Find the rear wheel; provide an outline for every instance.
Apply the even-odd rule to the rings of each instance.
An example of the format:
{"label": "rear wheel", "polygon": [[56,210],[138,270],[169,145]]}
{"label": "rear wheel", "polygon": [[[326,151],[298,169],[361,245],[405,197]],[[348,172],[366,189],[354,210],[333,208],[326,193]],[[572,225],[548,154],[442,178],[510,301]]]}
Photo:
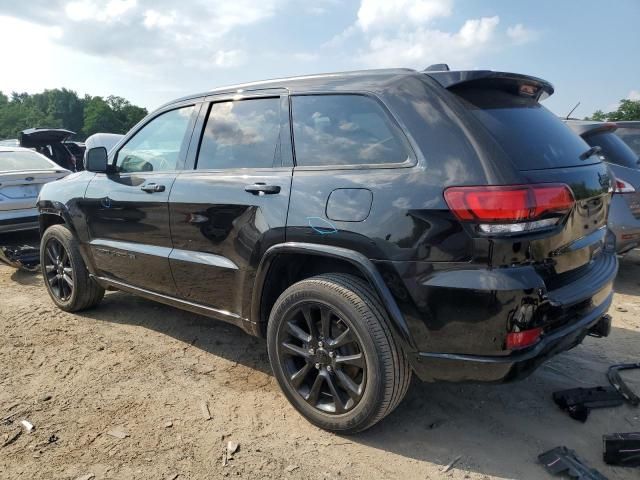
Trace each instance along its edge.
{"label": "rear wheel", "polygon": [[58,307],[65,311],[74,312],[93,307],[101,301],[104,295],[104,289],[97,284],[90,276],[79,250],[78,242],[68,228],[63,225],[53,225],[45,231],[41,241],[40,251],[41,265],[46,287],[51,298]]}
{"label": "rear wheel", "polygon": [[365,282],[351,275],[339,274],[327,274],[304,280],[289,287],[276,301],[270,316],[267,335],[270,361],[279,385],[293,406],[308,420],[324,429],[344,433],[354,433],[369,428],[395,409],[405,395],[410,382],[411,370],[400,348],[395,342],[387,325],[386,313],[375,294]]}

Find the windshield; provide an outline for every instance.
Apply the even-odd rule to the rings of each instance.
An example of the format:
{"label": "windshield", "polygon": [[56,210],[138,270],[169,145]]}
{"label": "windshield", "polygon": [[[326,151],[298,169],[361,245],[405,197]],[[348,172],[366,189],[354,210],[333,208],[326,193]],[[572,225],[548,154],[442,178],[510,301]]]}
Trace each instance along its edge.
{"label": "windshield", "polygon": [[638,157],[617,135],[612,132],[603,132],[592,135],[586,136],[585,139],[590,146],[599,146],[602,150],[600,154],[605,161],[630,168],[638,169]]}
{"label": "windshield", "polygon": [[11,171],[34,170],[48,170],[55,169],[57,166],[50,161],[45,157],[35,152],[29,151],[0,151],[0,171]]}
{"label": "windshield", "polygon": [[618,128],[615,133],[633,150],[636,155],[640,156],[640,128]]}
{"label": "windshield", "polygon": [[573,132],[558,118],[534,99],[519,96],[497,90],[467,88],[457,90],[456,93],[465,100],[465,105],[483,124],[511,158],[512,162],[521,170],[532,170],[587,165],[600,162],[598,156],[594,155],[582,161],[580,157],[589,147],[580,137]]}

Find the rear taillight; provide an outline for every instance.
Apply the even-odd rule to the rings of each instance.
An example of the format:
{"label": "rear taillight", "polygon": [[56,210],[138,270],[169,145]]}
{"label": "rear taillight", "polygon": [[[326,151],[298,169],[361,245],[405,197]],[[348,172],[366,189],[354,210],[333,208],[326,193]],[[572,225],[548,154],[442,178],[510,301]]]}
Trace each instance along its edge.
{"label": "rear taillight", "polygon": [[462,221],[476,224],[479,231],[488,234],[514,233],[527,232],[550,227],[555,225],[570,212],[575,202],[572,192],[568,186],[563,184],[535,184],[533,185],[501,186],[475,186],[453,187],[447,188],[444,193],[445,200],[453,213]]}
{"label": "rear taillight", "polygon": [[615,184],[614,193],[635,193],[635,188],[629,183],[623,180],[616,178],[615,180]]}
{"label": "rear taillight", "polygon": [[506,349],[511,350],[528,347],[534,344],[539,340],[542,333],[542,328],[535,328],[533,329],[525,330],[518,332],[512,332],[507,334],[506,343]]}

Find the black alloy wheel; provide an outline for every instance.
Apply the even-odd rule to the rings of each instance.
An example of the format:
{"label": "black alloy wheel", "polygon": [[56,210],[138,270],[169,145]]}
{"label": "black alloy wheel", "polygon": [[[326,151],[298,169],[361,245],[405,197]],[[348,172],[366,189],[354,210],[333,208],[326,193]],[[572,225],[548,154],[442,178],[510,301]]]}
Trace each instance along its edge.
{"label": "black alloy wheel", "polygon": [[354,408],[362,398],[366,381],[366,363],[360,342],[355,332],[336,311],[329,306],[318,303],[308,302],[291,311],[279,335],[278,352],[282,367],[292,388],[312,407],[329,414],[342,414]]}
{"label": "black alloy wheel", "polygon": [[66,301],[70,299],[73,294],[74,288],[74,275],[70,257],[67,251],[60,241],[55,238],[50,238],[45,245],[44,277],[49,284],[51,291],[59,300]]}

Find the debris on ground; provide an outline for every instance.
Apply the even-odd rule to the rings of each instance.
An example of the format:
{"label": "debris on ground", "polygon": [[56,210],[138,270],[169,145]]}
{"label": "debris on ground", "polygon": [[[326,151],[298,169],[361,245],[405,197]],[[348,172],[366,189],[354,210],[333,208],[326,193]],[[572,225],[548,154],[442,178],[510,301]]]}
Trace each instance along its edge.
{"label": "debris on ground", "polygon": [[27,420],[25,419],[20,422],[21,424],[28,433],[30,433],[35,430],[35,426]]}
{"label": "debris on ground", "polygon": [[164,423],[164,427],[166,428],[169,428],[173,427],[173,423],[172,421],[168,421]]}
{"label": "debris on ground", "polygon": [[608,479],[596,470],[591,468],[577,455],[575,451],[571,450],[564,446],[560,446],[538,455],[539,462],[544,465],[545,469],[552,475],[557,475],[565,473],[571,478],[582,480],[606,480]]}
{"label": "debris on ground", "polygon": [[95,477],[95,475],[90,473],[88,474],[82,475],[80,476],[75,478],[74,480],[93,480]]}
{"label": "debris on ground", "polygon": [[445,473],[451,470],[454,466],[462,457],[463,456],[457,456],[446,466],[442,469],[442,472]]}
{"label": "debris on ground", "polygon": [[49,444],[57,442],[59,439],[59,437],[55,434],[51,434],[48,440],[48,442]]}
{"label": "debris on ground", "polygon": [[628,467],[640,467],[640,432],[632,433],[618,433],[603,435],[603,458],[606,464]]}
{"label": "debris on ground", "polygon": [[615,407],[622,405],[624,403],[624,399],[616,389],[612,387],[604,387],[603,386],[588,388],[576,388],[554,392],[552,396],[554,401],[560,408],[568,413],[570,417],[584,423],[588,417],[591,409]]}
{"label": "debris on ground", "polygon": [[622,379],[620,375],[620,371],[634,369],[640,369],[640,362],[636,363],[618,364],[609,367],[607,374],[608,379],[613,386],[631,405],[636,406],[640,405],[640,399],[628,386]]}
{"label": "debris on ground", "polygon": [[21,245],[17,246],[0,246],[0,262],[12,267],[30,272],[35,272],[39,271],[40,256],[39,251],[39,247],[36,245]]}
{"label": "debris on ground", "polygon": [[205,420],[211,420],[211,416],[208,404],[206,401],[203,401],[200,406],[202,411],[203,417]]}
{"label": "debris on ground", "polygon": [[7,437],[2,446],[3,448],[12,444],[19,438],[22,433],[22,430],[17,430],[17,431]]}
{"label": "debris on ground", "polygon": [[107,435],[120,439],[124,439],[130,436],[128,433],[122,430],[118,429],[113,429],[108,431],[107,430]]}
{"label": "debris on ground", "polygon": [[298,465],[290,465],[286,467],[285,470],[288,473],[290,473],[300,468],[299,467]]}
{"label": "debris on ground", "polygon": [[239,448],[239,444],[237,442],[233,441],[229,441],[227,444],[227,452],[230,458],[234,453],[236,453],[237,452]]}

